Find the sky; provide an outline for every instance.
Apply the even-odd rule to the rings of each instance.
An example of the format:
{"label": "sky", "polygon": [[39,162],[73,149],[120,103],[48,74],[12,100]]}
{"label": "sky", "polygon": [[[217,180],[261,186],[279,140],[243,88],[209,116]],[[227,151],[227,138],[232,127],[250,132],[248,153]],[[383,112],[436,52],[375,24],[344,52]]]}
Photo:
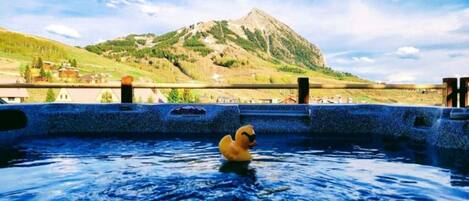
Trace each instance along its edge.
{"label": "sky", "polygon": [[0,27],[15,31],[37,35],[56,40],[70,45],[83,46],[100,42],[133,33],[152,33],[161,34],[202,21],[241,18],[253,8],[261,9],[288,25],[295,31],[320,48],[325,55],[327,65],[336,70],[349,72],[364,78],[387,83],[440,83],[443,77],[456,77],[469,76],[469,0],[439,1],[423,0],[303,0],[234,0],[228,1],[218,0],[6,0],[0,0]]}

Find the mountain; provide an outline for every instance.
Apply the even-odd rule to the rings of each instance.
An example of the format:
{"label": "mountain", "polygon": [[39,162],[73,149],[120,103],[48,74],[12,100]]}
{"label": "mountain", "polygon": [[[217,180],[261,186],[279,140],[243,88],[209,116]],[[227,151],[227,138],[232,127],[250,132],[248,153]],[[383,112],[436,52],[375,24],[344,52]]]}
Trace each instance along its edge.
{"label": "mountain", "polygon": [[[155,71],[165,75],[174,74],[164,81],[177,82],[192,80],[206,82],[222,82],[231,83],[250,82],[291,83],[299,75],[312,76],[335,80],[362,81],[348,73],[336,72],[326,66],[324,57],[319,48],[295,32],[291,28],[259,9],[253,9],[245,16],[239,19],[231,20],[201,22],[158,36],[152,33],[140,35],[134,34],[97,44],[84,47],[89,51],[126,63],[132,63],[155,68]],[[213,80],[219,75],[224,80]],[[255,79],[256,74],[260,79]]]}
{"label": "mountain", "polygon": [[310,67],[316,66],[319,67],[324,67],[325,63],[324,58],[318,47],[315,46],[295,32],[289,27],[266,13],[258,9],[253,9],[248,15],[238,20],[228,21],[228,28],[236,33],[241,37],[246,38],[250,41],[255,43],[261,50],[274,58],[290,63],[294,63]]}

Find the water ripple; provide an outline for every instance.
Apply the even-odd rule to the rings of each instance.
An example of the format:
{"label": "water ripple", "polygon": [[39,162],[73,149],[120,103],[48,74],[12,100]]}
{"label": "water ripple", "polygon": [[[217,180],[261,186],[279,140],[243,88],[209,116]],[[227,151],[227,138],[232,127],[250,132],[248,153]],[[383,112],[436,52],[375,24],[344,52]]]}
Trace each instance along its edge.
{"label": "water ripple", "polygon": [[316,145],[314,140],[308,140],[301,143],[293,143],[286,140],[275,139],[271,141],[259,139],[259,146],[253,150],[254,161],[247,163],[232,163],[222,160],[218,150],[216,141],[204,140],[193,141],[175,140],[151,140],[57,138],[59,139],[36,140],[16,145],[13,152],[15,157],[4,158],[0,171],[0,183],[13,185],[0,185],[0,199],[15,200],[59,200],[63,199],[92,200],[179,200],[183,199],[200,200],[360,200],[463,200],[469,198],[469,175],[466,170],[466,164],[456,164],[452,167],[449,156],[458,156],[445,153],[442,159],[437,155],[394,149],[390,152],[380,146],[357,144],[343,145]]}

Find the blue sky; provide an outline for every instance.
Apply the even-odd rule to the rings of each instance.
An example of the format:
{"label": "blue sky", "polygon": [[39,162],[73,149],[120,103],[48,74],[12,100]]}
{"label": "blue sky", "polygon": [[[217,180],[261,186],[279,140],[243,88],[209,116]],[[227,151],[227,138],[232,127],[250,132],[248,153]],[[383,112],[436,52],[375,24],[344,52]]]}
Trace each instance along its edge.
{"label": "blue sky", "polygon": [[469,76],[469,0],[441,1],[417,0],[383,0],[379,1],[355,0],[324,1],[320,0],[260,0],[256,1],[242,0],[225,1],[221,0],[178,0],[174,1],[140,0],[81,0],[77,1],[51,0],[0,0],[0,27],[16,31],[42,36],[69,44],[82,46],[134,33],[153,33],[160,34],[201,21],[240,18],[255,7],[263,10],[285,23],[313,43],[319,46],[326,56],[327,64],[334,69],[353,73],[365,78],[380,81],[398,83],[439,83],[444,76]]}

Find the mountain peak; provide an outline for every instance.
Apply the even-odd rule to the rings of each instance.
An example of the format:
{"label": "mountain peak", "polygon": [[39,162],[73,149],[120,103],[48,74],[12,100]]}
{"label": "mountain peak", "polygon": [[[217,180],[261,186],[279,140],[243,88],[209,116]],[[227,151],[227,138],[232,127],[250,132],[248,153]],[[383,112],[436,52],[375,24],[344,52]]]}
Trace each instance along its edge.
{"label": "mountain peak", "polygon": [[262,10],[255,8],[253,8],[248,14],[240,19],[234,22],[245,27],[251,30],[259,29],[260,30],[270,32],[274,30],[279,28],[284,29],[289,29],[288,26],[287,26],[275,18],[268,14]]}
{"label": "mountain peak", "polygon": [[251,9],[251,10],[246,17],[255,18],[272,18],[273,20],[273,17],[268,14],[262,10],[261,10],[257,8],[255,8]]}

